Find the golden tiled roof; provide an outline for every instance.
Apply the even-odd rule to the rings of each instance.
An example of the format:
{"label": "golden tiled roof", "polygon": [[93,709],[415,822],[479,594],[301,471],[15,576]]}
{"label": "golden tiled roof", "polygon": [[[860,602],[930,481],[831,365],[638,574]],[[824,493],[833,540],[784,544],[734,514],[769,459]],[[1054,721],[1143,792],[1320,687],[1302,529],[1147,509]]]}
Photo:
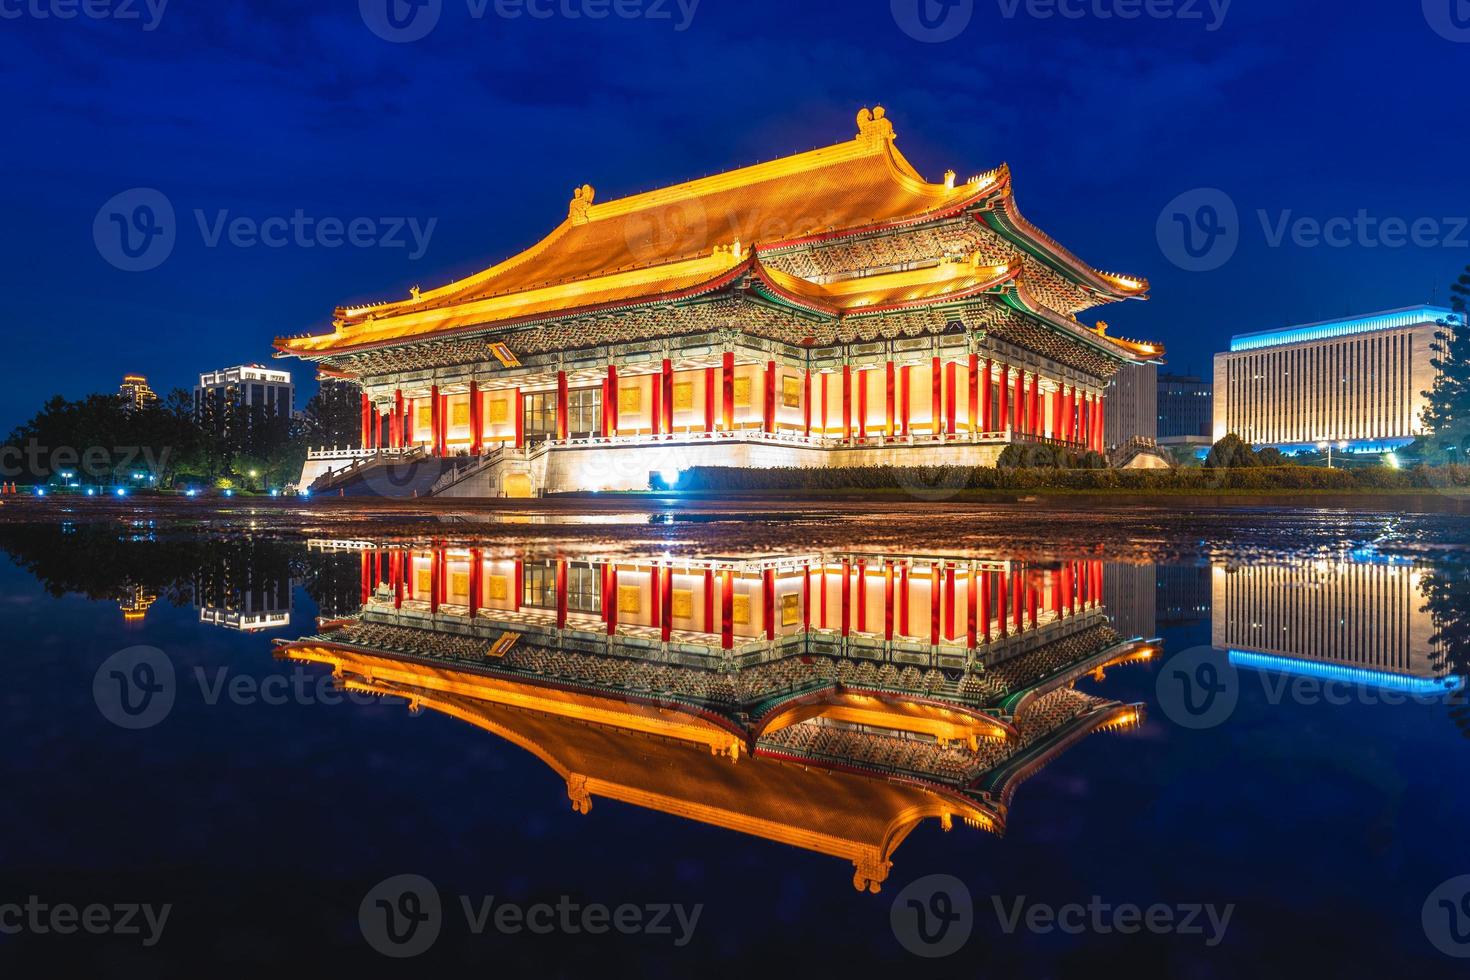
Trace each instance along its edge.
{"label": "golden tiled roof", "polygon": [[815,283],[758,263],[756,272],[770,287],[775,297],[831,315],[857,315],[898,310],[913,305],[961,300],[993,288],[1011,279],[1016,272],[1009,265],[987,266],[968,261],[947,263],[910,270],[842,280],[824,284]]}

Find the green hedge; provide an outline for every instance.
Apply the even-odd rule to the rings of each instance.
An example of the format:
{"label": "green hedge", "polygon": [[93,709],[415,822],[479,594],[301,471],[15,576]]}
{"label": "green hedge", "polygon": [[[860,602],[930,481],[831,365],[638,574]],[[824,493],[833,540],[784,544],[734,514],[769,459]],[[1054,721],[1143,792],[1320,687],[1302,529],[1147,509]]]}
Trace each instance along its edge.
{"label": "green hedge", "polygon": [[1227,469],[1185,468],[1166,470],[926,467],[772,468],[697,467],[681,472],[678,490],[718,493],[800,491],[897,491],[915,495],[955,493],[966,490],[1111,490],[1196,492],[1325,490],[1330,491],[1381,490],[1439,490],[1470,487],[1470,466],[1457,465],[1396,470],[1386,468],[1354,469],[1290,466]]}

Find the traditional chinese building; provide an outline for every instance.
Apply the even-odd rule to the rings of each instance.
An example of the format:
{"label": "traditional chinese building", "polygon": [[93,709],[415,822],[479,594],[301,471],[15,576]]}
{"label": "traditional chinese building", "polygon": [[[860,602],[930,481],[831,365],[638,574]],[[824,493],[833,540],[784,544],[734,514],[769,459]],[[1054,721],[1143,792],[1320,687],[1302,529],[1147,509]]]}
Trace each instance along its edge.
{"label": "traditional chinese building", "polygon": [[1162,348],[1109,336],[1105,325],[1087,327],[1076,315],[1101,304],[1147,297],[1146,280],[1095,270],[1024,218],[1017,207],[1007,166],[960,181],[952,170],[930,184],[901,155],[882,107],[858,113],[858,135],[848,142],[637,195],[599,203],[591,185],[576,189],[564,220],[540,243],[476,275],[396,301],[336,309],[330,333],[277,340],[278,353],[314,361],[323,376],[354,379],[362,386],[362,449],[312,454],[302,486],[350,462],[385,465],[405,455],[475,459],[432,489],[452,495],[518,495],[547,490],[646,488],[649,473],[695,466],[843,466],[956,463],[987,466],[1013,441],[1049,441],[1083,450],[1104,448],[1103,390],[1120,365],[1160,359]]}
{"label": "traditional chinese building", "polygon": [[888,875],[894,850],[925,819],[1003,833],[1014,791],[1025,779],[1091,732],[1135,726],[1143,709],[1076,689],[1077,681],[1100,682],[1111,667],[1150,660],[1154,646],[1121,638],[1102,609],[1105,567],[1095,560],[1031,567],[1017,563],[877,554],[821,554],[740,558],[538,560],[486,555],[474,548],[385,546],[373,542],[315,542],[314,547],[358,553],[363,605],[356,614],[325,619],[316,635],[280,645],[279,656],[328,666],[347,689],[391,696],[459,718],[534,754],[564,778],[572,807],[585,814],[598,796],[844,858],[853,863],[855,887],[876,892]]}

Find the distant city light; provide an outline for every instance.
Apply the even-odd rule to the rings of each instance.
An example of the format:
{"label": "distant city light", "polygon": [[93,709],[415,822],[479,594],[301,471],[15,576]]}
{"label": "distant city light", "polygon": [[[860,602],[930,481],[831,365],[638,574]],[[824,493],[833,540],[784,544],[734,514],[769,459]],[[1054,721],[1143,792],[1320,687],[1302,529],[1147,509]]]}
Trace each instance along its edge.
{"label": "distant city light", "polygon": [[1388,452],[1384,457],[1385,464],[1392,469],[1401,469],[1401,463],[1396,454],[1392,452]]}
{"label": "distant city light", "polygon": [[224,496],[228,497],[232,497],[234,492],[232,489],[226,489],[224,492]]}
{"label": "distant city light", "polygon": [[37,488],[36,493],[37,496],[44,497],[46,493],[45,488]]}
{"label": "distant city light", "polygon": [[126,497],[128,492],[126,488],[122,487],[118,487],[115,492],[117,497]]}
{"label": "distant city light", "polygon": [[660,471],[660,478],[668,489],[673,489],[677,486],[680,476],[680,472],[676,469],[671,468]]}
{"label": "distant city light", "polygon": [[192,488],[186,490],[186,496],[191,498],[197,496],[199,490]]}

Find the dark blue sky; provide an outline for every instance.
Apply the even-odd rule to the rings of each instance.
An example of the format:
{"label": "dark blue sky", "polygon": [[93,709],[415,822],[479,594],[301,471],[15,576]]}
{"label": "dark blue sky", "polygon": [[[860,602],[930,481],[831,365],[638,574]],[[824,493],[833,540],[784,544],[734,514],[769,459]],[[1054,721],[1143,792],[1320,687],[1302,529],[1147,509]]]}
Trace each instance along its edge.
{"label": "dark blue sky", "polygon": [[[421,40],[392,44],[370,30],[386,0],[169,2],[158,19],[140,0],[128,0],[124,17],[58,19],[67,0],[0,0],[0,77],[7,95],[4,179],[7,384],[0,392],[0,427],[9,430],[49,395],[113,389],[124,371],[145,371],[160,389],[191,383],[197,372],[269,357],[272,337],[322,328],[336,302],[395,297],[480,268],[535,241],[563,218],[574,186],[593,183],[600,200],[851,137],[858,107],[884,103],[910,160],[931,180],[951,166],[963,176],[1009,161],[1022,211],[1096,267],[1151,277],[1154,299],[1103,311],[1118,333],[1164,340],[1176,368],[1208,371],[1208,357],[1234,332],[1426,301],[1470,261],[1469,131],[1463,117],[1470,66],[1470,5],[1464,0],[1310,2],[1217,0],[1066,0],[1020,0],[925,0],[937,40],[924,41],[913,0],[851,0],[843,4],[708,0],[618,0],[499,0],[514,19],[477,0],[444,0],[436,26]],[[219,220],[289,218],[299,211],[310,221],[367,219],[376,237],[402,217],[434,224],[421,257],[406,230],[400,247],[272,247],[208,241]],[[155,269],[116,269],[95,243],[94,219],[113,196],[138,187],[159,190],[175,211],[174,247]],[[1190,272],[1168,205],[1197,188],[1220,188],[1238,211],[1239,248],[1228,258],[1228,236]],[[1279,230],[1282,221],[1357,218],[1418,222],[1419,245],[1377,229],[1340,229],[1334,246]],[[568,18],[601,10],[644,11],[641,17]],[[1196,194],[1172,210],[1200,219]]]}

